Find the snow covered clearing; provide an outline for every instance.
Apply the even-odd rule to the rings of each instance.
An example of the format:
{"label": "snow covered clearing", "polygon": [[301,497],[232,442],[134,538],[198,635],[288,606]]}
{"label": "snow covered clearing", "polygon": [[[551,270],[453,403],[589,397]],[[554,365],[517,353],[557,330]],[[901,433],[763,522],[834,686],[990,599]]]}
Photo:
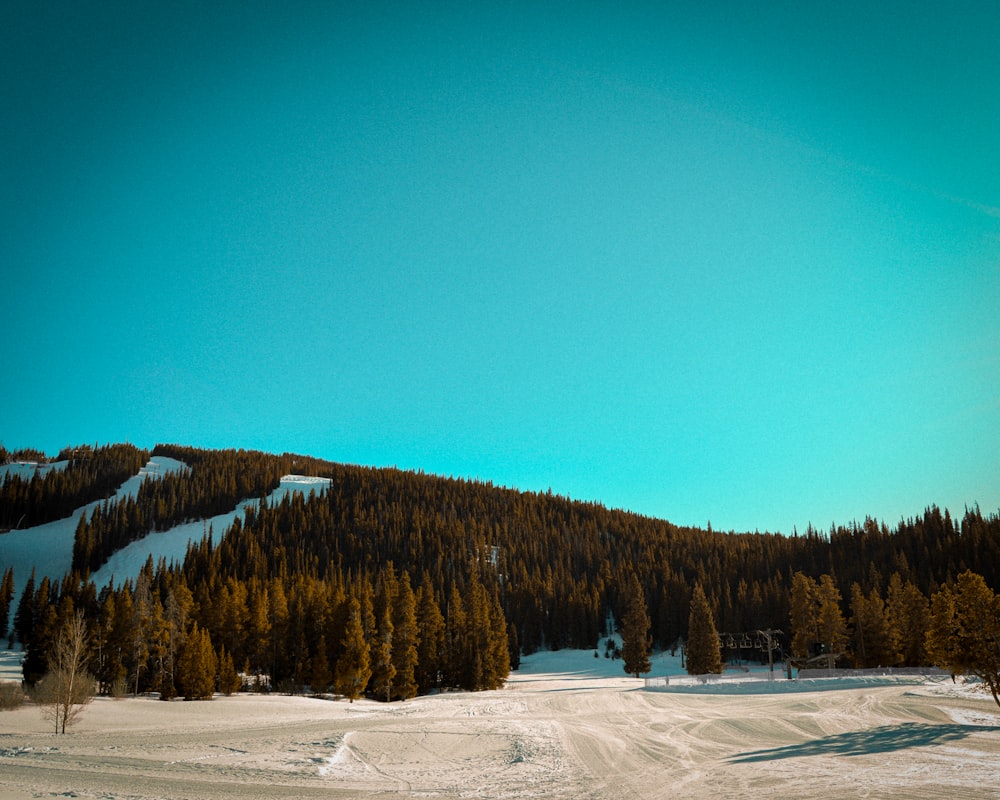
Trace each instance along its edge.
{"label": "snow covered clearing", "polygon": [[[965,684],[918,679],[870,680],[852,687],[848,680],[816,681],[804,692],[768,691],[768,682],[744,683],[744,693],[711,685],[648,691],[642,681],[621,675],[621,662],[594,658],[592,652],[563,651],[527,656],[504,690],[479,693],[447,693],[389,705],[293,697],[245,695],[199,703],[96,699],[71,735],[54,736],[35,707],[0,714],[0,798],[71,796],[147,799],[240,797],[245,799],[298,797],[369,798],[388,794],[411,798],[709,798],[765,795],[799,798],[976,798],[1000,796],[1000,715],[991,698]],[[655,669],[678,672],[678,660],[659,655]]]}

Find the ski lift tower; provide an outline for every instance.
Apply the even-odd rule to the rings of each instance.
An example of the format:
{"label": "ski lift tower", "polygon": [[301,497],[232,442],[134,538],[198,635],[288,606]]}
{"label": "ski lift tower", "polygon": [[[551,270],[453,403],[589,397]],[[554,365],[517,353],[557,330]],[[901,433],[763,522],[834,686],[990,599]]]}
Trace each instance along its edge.
{"label": "ski lift tower", "polygon": [[768,655],[769,669],[772,674],[774,670],[773,659],[773,652],[775,645],[773,637],[784,633],[780,630],[774,629],[768,629],[766,630],[758,630],[757,633],[765,639]]}

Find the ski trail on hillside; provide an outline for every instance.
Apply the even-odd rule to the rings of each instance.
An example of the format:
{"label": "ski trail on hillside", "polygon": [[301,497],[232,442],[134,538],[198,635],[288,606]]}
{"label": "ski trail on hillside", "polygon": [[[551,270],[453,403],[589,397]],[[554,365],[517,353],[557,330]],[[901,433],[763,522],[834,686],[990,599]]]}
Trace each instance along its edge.
{"label": "ski trail on hillside", "polygon": [[[71,570],[73,546],[76,528],[82,515],[89,515],[107,501],[101,498],[76,509],[70,516],[29,528],[13,531],[0,535],[0,571],[13,565],[15,580],[15,599],[11,607],[15,607],[34,568],[36,575],[36,585],[46,576],[52,581],[58,581]],[[150,478],[156,479],[166,474],[188,469],[187,464],[171,458],[157,456],[152,458],[133,476],[127,479],[107,502],[116,502],[129,497],[135,497],[143,481]]]}
{"label": "ski trail on hillside", "polygon": [[[154,531],[135,541],[111,555],[105,564],[94,573],[92,578],[98,587],[106,585],[113,580],[116,586],[136,577],[151,555],[155,564],[162,558],[169,562],[182,563],[190,542],[199,542],[205,536],[210,534],[213,543],[217,543],[236,518],[244,515],[247,509],[258,509],[260,502],[257,498],[242,501],[231,511],[205,519],[179,524],[166,531],[160,532]],[[307,495],[313,491],[319,492],[329,485],[330,479],[296,475],[285,475],[278,486],[267,498],[269,505],[278,504],[289,494],[295,492]]]}

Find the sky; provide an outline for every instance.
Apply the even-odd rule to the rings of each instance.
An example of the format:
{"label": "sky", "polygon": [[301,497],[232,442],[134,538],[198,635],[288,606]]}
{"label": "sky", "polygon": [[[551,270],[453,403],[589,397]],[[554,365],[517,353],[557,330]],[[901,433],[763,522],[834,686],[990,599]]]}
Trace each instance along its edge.
{"label": "sky", "polygon": [[0,442],[9,449],[127,441],[302,453],[341,462],[414,469],[593,501],[686,525],[789,533],[872,517],[893,524],[936,504],[960,516],[966,505],[1000,510],[1000,6],[978,2],[564,3],[70,2],[5,2],[0,27]]}

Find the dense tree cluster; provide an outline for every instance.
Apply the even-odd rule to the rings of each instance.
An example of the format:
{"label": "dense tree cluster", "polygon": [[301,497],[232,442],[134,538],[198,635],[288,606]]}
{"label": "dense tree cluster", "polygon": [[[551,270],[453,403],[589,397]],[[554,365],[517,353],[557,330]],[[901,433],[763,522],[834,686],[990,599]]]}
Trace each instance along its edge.
{"label": "dense tree cluster", "polygon": [[[667,647],[690,636],[693,598],[699,615],[724,631],[786,630],[785,649],[806,658],[820,645],[861,665],[926,662],[927,599],[968,569],[995,583],[1000,565],[1000,519],[968,508],[960,522],[934,507],[892,529],[872,521],[798,535],[740,534],[688,528],[547,493],[520,492],[483,483],[244,451],[206,451],[159,445],[153,453],[183,460],[190,469],[143,484],[136,499],[103,506],[77,530],[73,575],[58,585],[30,582],[15,614],[15,635],[28,646],[25,675],[34,679],[44,667],[47,642],[65,615],[81,608],[91,628],[92,668],[105,692],[150,690],[193,697],[234,687],[238,671],[271,685],[393,700],[446,687],[478,689],[500,685],[520,655],[542,648],[594,648],[608,618],[649,620],[637,638],[639,658],[650,647]],[[191,544],[183,564],[149,564],[138,579],[123,586],[94,587],[86,576],[116,549],[152,530],[232,510],[240,499],[263,498],[220,537]],[[270,504],[263,499],[286,473],[320,474],[332,481],[325,491]]]}
{"label": "dense tree cluster", "polygon": [[[10,472],[0,483],[0,531],[31,527],[69,516],[78,508],[90,502],[111,496],[122,483],[139,472],[148,459],[148,453],[128,444],[69,448],[60,453],[60,459],[69,461],[63,469],[51,469],[35,474],[29,480]],[[12,460],[28,460],[29,455],[37,463],[46,463],[48,459],[34,451],[20,451],[7,455]]]}

